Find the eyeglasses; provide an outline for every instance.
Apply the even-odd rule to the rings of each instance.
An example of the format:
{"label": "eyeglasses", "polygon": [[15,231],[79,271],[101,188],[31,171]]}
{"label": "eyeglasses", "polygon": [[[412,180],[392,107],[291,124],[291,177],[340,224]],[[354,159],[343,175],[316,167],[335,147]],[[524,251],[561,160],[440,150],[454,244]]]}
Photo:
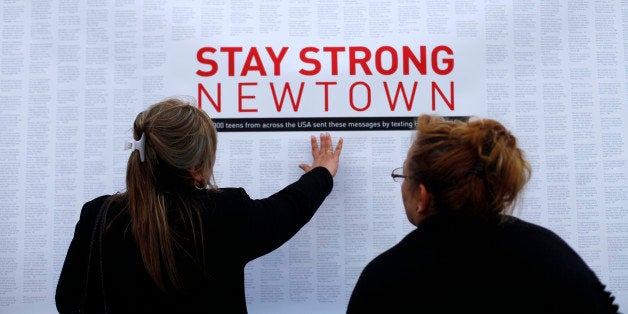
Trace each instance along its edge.
{"label": "eyeglasses", "polygon": [[403,167],[399,167],[399,168],[394,169],[391,174],[392,179],[396,182],[401,182],[406,178],[410,176],[408,176],[403,174]]}

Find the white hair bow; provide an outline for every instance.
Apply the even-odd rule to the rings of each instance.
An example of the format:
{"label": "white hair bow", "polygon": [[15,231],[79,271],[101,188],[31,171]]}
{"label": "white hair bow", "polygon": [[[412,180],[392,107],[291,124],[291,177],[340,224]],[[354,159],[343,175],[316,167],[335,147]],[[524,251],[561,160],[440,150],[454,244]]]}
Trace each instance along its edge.
{"label": "white hair bow", "polygon": [[145,161],[145,134],[144,132],[138,141],[132,140],[127,141],[127,143],[125,143],[125,150],[130,150],[128,149],[134,150],[138,150],[140,155],[140,159],[142,163]]}

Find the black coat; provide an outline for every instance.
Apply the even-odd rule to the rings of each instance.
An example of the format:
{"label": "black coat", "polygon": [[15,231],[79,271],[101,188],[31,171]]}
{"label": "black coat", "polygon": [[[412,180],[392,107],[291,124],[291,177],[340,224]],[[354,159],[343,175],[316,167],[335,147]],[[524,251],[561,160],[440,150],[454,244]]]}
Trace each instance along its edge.
{"label": "black coat", "polygon": [[354,289],[348,307],[348,313],[526,313],[616,313],[618,309],[612,303],[613,299],[588,266],[565,242],[552,232],[539,226],[514,218],[501,223],[451,215],[440,214],[428,218],[396,245],[377,257],[365,267]]}
{"label": "black coat", "polygon": [[[140,253],[131,231],[129,217],[120,205],[112,207],[106,216],[112,217],[119,213],[123,213],[106,232],[102,242],[104,285],[109,313],[239,313],[246,312],[244,289],[244,267],[250,261],[274,250],[291,238],[301,227],[307,223],[332,189],[333,181],[329,172],[324,168],[318,167],[303,175],[299,180],[266,199],[252,200],[243,189],[222,189],[218,192],[212,191],[203,191],[201,197],[202,205],[205,262],[204,269],[183,254],[177,257],[177,266],[185,291],[165,293],[158,289],[144,268]],[[59,312],[64,313],[79,309],[84,289],[89,245],[98,210],[108,197],[102,196],[84,204],[58,283],[56,294],[56,304]],[[88,312],[101,312],[103,304],[98,260],[100,256],[97,251],[90,267],[89,288],[87,292]],[[177,222],[171,222],[172,228],[177,230]]]}

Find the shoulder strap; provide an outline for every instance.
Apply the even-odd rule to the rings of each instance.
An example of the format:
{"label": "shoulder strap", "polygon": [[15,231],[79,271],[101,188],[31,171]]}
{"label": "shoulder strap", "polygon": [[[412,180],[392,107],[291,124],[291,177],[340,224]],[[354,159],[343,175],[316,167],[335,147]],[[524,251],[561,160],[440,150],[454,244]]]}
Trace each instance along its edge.
{"label": "shoulder strap", "polygon": [[[100,229],[98,242],[99,256],[99,263],[100,275],[101,289],[103,304],[104,313],[108,313],[106,293],[104,281],[103,258],[103,249],[102,242],[105,226],[105,221],[100,216],[97,221],[97,225],[100,224]],[[102,217],[102,212],[108,209],[102,207],[100,213]],[[104,206],[106,202],[102,205]],[[106,218],[106,213],[105,216]]]}
{"label": "shoulder strap", "polygon": [[87,265],[85,277],[85,283],[82,297],[81,308],[80,313],[86,313],[87,295],[89,284],[90,274],[93,256],[94,248],[94,243],[96,239],[98,233],[100,233],[98,242],[99,246],[98,248],[100,252],[99,258],[99,262],[101,285],[101,290],[103,298],[104,308],[106,314],[107,312],[106,301],[105,297],[102,262],[102,234],[103,230],[101,222],[104,209],[107,202],[106,199],[99,208],[94,224],[90,241],[88,252]]}

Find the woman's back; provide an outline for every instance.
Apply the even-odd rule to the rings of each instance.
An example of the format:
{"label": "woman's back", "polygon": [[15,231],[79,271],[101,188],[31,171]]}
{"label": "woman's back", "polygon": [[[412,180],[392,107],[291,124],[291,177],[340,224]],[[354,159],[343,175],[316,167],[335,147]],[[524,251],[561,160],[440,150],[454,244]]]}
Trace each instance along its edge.
{"label": "woman's back", "polygon": [[[180,313],[191,312],[198,313],[225,310],[232,312],[245,312],[244,304],[243,269],[248,261],[244,257],[246,253],[237,232],[239,226],[238,215],[242,218],[246,208],[242,208],[242,204],[234,204],[243,197],[243,189],[223,189],[220,194],[215,192],[206,200],[212,203],[211,208],[204,201],[201,211],[203,220],[202,225],[204,243],[198,248],[189,237],[189,229],[185,222],[180,219],[176,207],[169,207],[169,222],[173,235],[180,235],[174,251],[181,289],[177,290],[170,285],[166,287],[166,291],[159,290],[146,271],[136,243],[129,231],[130,219],[120,205],[111,208],[110,217],[123,212],[114,222],[103,238],[103,267],[108,307],[113,312]],[[98,296],[99,291],[95,291],[93,295]]]}
{"label": "woman's back", "polygon": [[[105,286],[101,285],[99,241],[95,242],[91,262],[86,304],[89,312],[102,312],[104,290],[108,310],[112,313],[201,313],[213,312],[240,313],[246,312],[244,289],[244,267],[246,263],[279,247],[294,235],[309,220],[331,190],[333,185],[332,176],[325,168],[317,167],[305,174],[297,181],[270,197],[252,201],[243,189],[228,189],[196,191],[195,195],[201,207],[203,240],[202,247],[196,247],[188,232],[189,222],[183,221],[176,207],[168,207],[169,222],[176,245],[174,252],[181,288],[177,290],[169,284],[164,291],[158,288],[146,270],[138,247],[131,230],[131,220],[122,203],[113,203],[107,212],[107,221],[113,221],[104,233],[102,244],[102,272]],[[108,196],[103,196],[85,204],[66,259],[57,290],[57,306],[61,313],[77,307],[77,296],[83,293],[89,244],[98,213]]]}
{"label": "woman's back", "polygon": [[515,218],[500,222],[447,214],[437,214],[426,220],[398,244],[373,260],[364,270],[353,293],[348,312],[354,313],[378,312],[377,308],[397,313],[616,313],[617,309],[612,303],[612,299],[594,274],[571,248],[551,231]]}
{"label": "woman's back", "polygon": [[216,158],[217,132],[209,116],[190,102],[172,98],[155,104],[137,115],[133,128],[133,139],[124,146],[132,151],[127,163],[126,191],[98,198],[84,205],[60,275],[56,296],[57,309],[62,313],[75,311],[125,313],[247,312],[244,294],[244,267],[247,262],[277,248],[293,236],[309,220],[331,191],[342,147],[342,138],[334,150],[329,133],[320,135],[320,149],[316,137],[311,137],[313,163],[299,165],[306,173],[284,189],[265,199],[253,200],[241,189],[218,189],[213,182],[213,170]]}

